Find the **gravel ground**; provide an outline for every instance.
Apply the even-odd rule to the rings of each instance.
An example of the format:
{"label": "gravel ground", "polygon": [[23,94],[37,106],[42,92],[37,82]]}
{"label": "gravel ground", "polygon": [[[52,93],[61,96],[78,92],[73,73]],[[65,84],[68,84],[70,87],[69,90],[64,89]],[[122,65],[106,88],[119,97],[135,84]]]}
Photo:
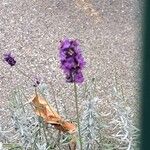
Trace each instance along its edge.
{"label": "gravel ground", "polygon": [[[2,61],[3,53],[10,51],[12,51],[17,61],[17,67],[27,74],[32,77],[37,76],[41,78],[44,82],[51,81],[55,90],[57,91],[62,90],[62,93],[65,93],[64,99],[68,100],[72,91],[68,89],[73,87],[65,83],[63,74],[59,67],[58,49],[59,41],[65,37],[77,39],[80,41],[84,56],[87,63],[84,70],[85,80],[87,82],[94,77],[97,83],[97,95],[103,100],[111,100],[113,87],[116,85],[115,76],[117,76],[117,82],[120,87],[122,85],[125,98],[130,106],[134,109],[138,102],[139,84],[140,78],[139,76],[140,66],[141,41],[140,34],[141,29],[142,3],[138,0],[63,0],[0,0],[0,54],[1,58],[0,63],[0,91],[1,109],[6,107],[11,91],[18,86],[22,86],[28,98],[32,92],[32,86],[28,79],[16,71],[15,67],[10,67]],[[57,94],[58,100],[61,96],[61,94]],[[71,108],[72,103],[68,104]]]}

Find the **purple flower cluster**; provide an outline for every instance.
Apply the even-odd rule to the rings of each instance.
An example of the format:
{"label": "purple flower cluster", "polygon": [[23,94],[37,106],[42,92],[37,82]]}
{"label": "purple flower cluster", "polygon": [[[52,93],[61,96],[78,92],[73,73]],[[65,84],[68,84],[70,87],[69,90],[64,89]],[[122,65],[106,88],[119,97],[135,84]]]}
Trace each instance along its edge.
{"label": "purple flower cluster", "polygon": [[61,40],[60,49],[60,54],[61,68],[63,69],[66,76],[66,81],[72,83],[72,82],[81,83],[85,80],[84,79],[82,72],[83,67],[84,69],[85,63],[83,56],[82,58],[81,50],[79,46],[79,44],[76,40],[72,40],[66,39],[62,41]]}
{"label": "purple flower cluster", "polygon": [[16,64],[16,60],[14,58],[11,54],[12,53],[8,53],[4,54],[4,59],[10,66],[14,66]]}

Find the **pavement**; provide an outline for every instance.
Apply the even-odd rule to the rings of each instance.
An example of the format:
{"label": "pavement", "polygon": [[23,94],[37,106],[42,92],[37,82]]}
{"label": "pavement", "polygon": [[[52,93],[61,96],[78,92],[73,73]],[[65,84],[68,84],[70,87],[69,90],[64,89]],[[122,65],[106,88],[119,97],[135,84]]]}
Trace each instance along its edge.
{"label": "pavement", "polygon": [[[134,109],[138,108],[139,102],[140,83],[141,49],[142,42],[141,39],[141,22],[143,10],[142,9],[142,2],[138,0],[58,0],[56,1],[52,0],[0,0],[0,83],[0,108],[1,110],[6,108],[10,97],[13,90],[21,86],[28,98],[33,92],[33,88],[31,82],[25,77],[17,71],[16,67],[32,78],[36,76],[40,77],[42,81],[52,84],[50,90],[52,93],[52,86],[55,91],[57,99],[65,99],[64,103],[69,109],[75,103],[69,99],[72,94],[72,85],[65,83],[64,75],[59,67],[58,46],[61,39],[67,38],[78,39],[81,45],[82,50],[86,63],[86,67],[84,70],[85,82],[89,83],[92,78],[96,78],[97,94],[102,100],[112,100],[112,91],[115,86],[122,87],[125,99],[127,101],[127,105]],[[17,65],[13,67],[8,66],[2,59],[4,53],[9,52],[10,50],[13,54],[17,62]],[[85,83],[83,85],[79,85],[79,89],[83,87]]]}

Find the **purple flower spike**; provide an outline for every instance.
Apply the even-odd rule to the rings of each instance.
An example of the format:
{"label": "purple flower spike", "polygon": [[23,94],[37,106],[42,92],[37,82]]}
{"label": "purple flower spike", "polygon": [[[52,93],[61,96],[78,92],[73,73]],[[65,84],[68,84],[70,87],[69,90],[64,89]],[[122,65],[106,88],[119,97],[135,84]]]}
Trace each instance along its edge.
{"label": "purple flower spike", "polygon": [[41,79],[37,77],[35,77],[34,80],[35,83],[33,85],[34,87],[38,87],[41,82]]}
{"label": "purple flower spike", "polygon": [[63,69],[66,76],[66,81],[71,83],[75,82],[77,83],[81,83],[85,80],[84,79],[82,72],[81,72],[85,65],[85,62],[83,56],[82,58],[81,50],[79,46],[79,44],[76,40],[72,40],[66,39],[62,41],[61,42],[59,50],[60,48],[60,54],[61,68]]}
{"label": "purple flower spike", "polygon": [[16,64],[16,60],[14,58],[11,54],[10,52],[5,54],[4,55],[4,59],[10,66],[14,66]]}

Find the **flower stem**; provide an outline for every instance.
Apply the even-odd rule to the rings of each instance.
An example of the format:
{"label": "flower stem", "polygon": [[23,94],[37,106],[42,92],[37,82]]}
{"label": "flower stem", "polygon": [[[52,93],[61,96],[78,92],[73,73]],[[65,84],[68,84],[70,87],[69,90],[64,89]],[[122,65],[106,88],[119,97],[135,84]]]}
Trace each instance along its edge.
{"label": "flower stem", "polygon": [[47,147],[49,146],[49,143],[47,137],[46,131],[46,127],[44,122],[42,118],[42,125],[45,138]]}
{"label": "flower stem", "polygon": [[26,74],[16,66],[17,71],[29,79],[34,83],[36,82],[31,78],[31,77]]}
{"label": "flower stem", "polygon": [[83,150],[82,145],[82,140],[80,128],[79,114],[78,104],[77,91],[77,87],[75,82],[74,81],[74,85],[75,99],[76,111],[77,117],[78,131],[79,135],[80,149]]}
{"label": "flower stem", "polygon": [[[23,103],[22,99],[20,99],[21,106],[24,113],[26,113]],[[19,94],[19,89],[18,92]]]}

